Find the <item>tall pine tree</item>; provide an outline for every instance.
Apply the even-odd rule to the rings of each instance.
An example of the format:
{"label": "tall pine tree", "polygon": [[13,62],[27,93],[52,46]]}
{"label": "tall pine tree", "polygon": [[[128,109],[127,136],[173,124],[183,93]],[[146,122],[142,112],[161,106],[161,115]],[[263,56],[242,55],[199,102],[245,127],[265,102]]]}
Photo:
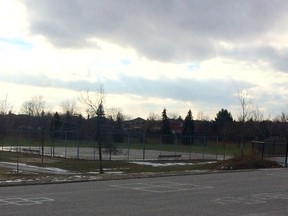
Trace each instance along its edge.
{"label": "tall pine tree", "polygon": [[222,108],[216,115],[215,119],[214,124],[219,136],[224,140],[227,138],[228,138],[229,134],[231,134],[231,126],[233,122],[233,118],[230,112],[226,109],[224,109]]}
{"label": "tall pine tree", "polygon": [[119,112],[118,112],[116,117],[116,121],[114,123],[114,127],[113,140],[114,142],[118,142],[122,143],[124,139],[123,122],[123,115]]}
{"label": "tall pine tree", "polygon": [[166,143],[173,143],[173,138],[171,129],[169,120],[167,116],[166,110],[165,107],[162,113],[162,126],[161,130],[162,136],[162,141]]}
{"label": "tall pine tree", "polygon": [[191,110],[189,110],[186,117],[185,118],[182,128],[182,134],[181,132],[182,137],[181,140],[183,144],[188,144],[186,145],[192,144],[194,140],[193,137],[195,134],[195,129],[194,122]]}

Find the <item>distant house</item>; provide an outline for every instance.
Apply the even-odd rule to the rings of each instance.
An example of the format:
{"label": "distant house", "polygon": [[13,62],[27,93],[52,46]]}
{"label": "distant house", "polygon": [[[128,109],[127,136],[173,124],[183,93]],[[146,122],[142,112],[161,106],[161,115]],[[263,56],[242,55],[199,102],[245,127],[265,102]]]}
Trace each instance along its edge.
{"label": "distant house", "polygon": [[161,132],[161,128],[162,122],[158,120],[148,120],[147,119],[145,128],[147,133],[157,133],[157,134]]}
{"label": "distant house", "polygon": [[138,132],[143,131],[144,125],[146,121],[146,120],[143,119],[139,117],[131,120],[124,121],[123,126],[123,130],[127,132]]}
{"label": "distant house", "polygon": [[[127,132],[144,132],[144,131],[154,133],[156,132],[161,133],[161,129],[162,121],[160,120],[155,121],[151,122],[147,121],[146,120],[139,117],[131,120],[125,121],[124,120],[123,126],[123,130]],[[181,134],[183,124],[183,120],[175,119],[169,119],[170,127],[173,134]],[[147,127],[149,127],[149,130],[147,131]]]}
{"label": "distant house", "polygon": [[183,120],[175,119],[169,119],[170,126],[172,134],[181,134],[182,130],[183,122],[184,122]]}

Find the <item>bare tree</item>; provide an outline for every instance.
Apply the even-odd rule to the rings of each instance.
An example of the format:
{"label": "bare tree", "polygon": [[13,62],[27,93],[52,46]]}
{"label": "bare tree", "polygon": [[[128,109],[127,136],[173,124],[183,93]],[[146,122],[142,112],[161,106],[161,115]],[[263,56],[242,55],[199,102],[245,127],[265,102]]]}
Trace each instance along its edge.
{"label": "bare tree", "polygon": [[158,114],[154,114],[156,113],[151,112],[147,118],[147,120],[144,126],[145,127],[145,131],[149,133],[156,132],[156,131],[160,131],[161,129],[161,116]]}
{"label": "bare tree", "polygon": [[21,111],[24,114],[26,114],[30,116],[41,116],[44,112],[45,106],[45,102],[42,96],[34,96],[28,101],[26,101],[22,104]]}
{"label": "bare tree", "polygon": [[286,122],[284,123],[288,122],[288,113],[284,111],[282,111],[281,114],[277,115],[274,120],[275,121],[282,122]]}
{"label": "bare tree", "polygon": [[0,138],[2,147],[3,149],[4,141],[4,140],[7,135],[11,125],[11,121],[9,121],[9,119],[5,115],[9,113],[7,112],[12,112],[11,110],[12,106],[8,103],[8,97],[7,95],[3,97],[2,97],[0,101]]}
{"label": "bare tree", "polygon": [[121,109],[116,107],[112,107],[112,108],[107,109],[106,115],[108,118],[114,120],[112,121],[116,121],[119,116],[120,115],[121,115],[121,119],[125,120],[124,119],[125,117],[122,113]]}
{"label": "bare tree", "polygon": [[99,88],[98,86],[97,92],[89,92],[89,90],[88,90],[85,92],[81,92],[80,95],[79,99],[81,103],[85,106],[86,110],[85,110],[89,117],[95,117],[100,104],[103,104],[104,102],[105,97],[104,88],[102,84],[99,84]]}
{"label": "bare tree", "polygon": [[199,111],[197,115],[197,120],[204,121],[209,121],[209,115],[204,114],[204,112],[203,111]]}
{"label": "bare tree", "polygon": [[66,100],[62,102],[61,105],[63,112],[64,113],[69,113],[71,115],[75,115],[78,111],[78,109],[76,101],[72,100]]}
{"label": "bare tree", "polygon": [[147,120],[150,121],[161,121],[161,116],[158,114],[154,114],[156,113],[151,112],[148,117]]}
{"label": "bare tree", "polygon": [[95,116],[96,128],[96,134],[97,144],[99,156],[99,173],[104,173],[103,169],[102,160],[102,150],[105,132],[105,115],[103,103],[105,94],[104,93],[104,89],[103,85],[100,84],[97,92],[90,93],[88,90],[84,93],[80,93],[80,97],[79,99],[82,104],[86,107],[86,111],[91,118]]}
{"label": "bare tree", "polygon": [[287,142],[288,138],[288,112],[286,111],[282,111],[281,114],[277,115],[274,120],[274,121],[276,124],[277,135],[278,133],[280,137],[284,137],[286,142]]}
{"label": "bare tree", "polygon": [[247,125],[246,122],[252,118],[253,110],[253,101],[251,96],[249,95],[248,90],[244,89],[244,90],[238,92],[238,98],[240,102],[241,110],[240,114],[239,115],[239,122],[240,124],[239,133],[238,133],[240,137],[241,155],[243,155],[244,151],[244,141],[246,138],[248,131],[246,125]]}
{"label": "bare tree", "polygon": [[248,92],[249,91],[245,89],[243,90],[238,92],[238,98],[240,102],[241,110],[239,117],[239,121],[241,122],[245,122],[251,118],[253,113],[253,101],[251,97]]}
{"label": "bare tree", "polygon": [[171,119],[175,119],[175,121],[178,117],[179,119],[179,114],[176,112],[172,112],[168,114],[170,120]]}
{"label": "bare tree", "polygon": [[8,95],[7,95],[3,97],[2,97],[0,101],[0,114],[3,115],[7,114],[8,112],[12,110],[12,106],[13,105],[9,104],[8,99]]}
{"label": "bare tree", "polygon": [[253,106],[253,110],[251,114],[251,119],[253,119],[253,121],[260,121],[258,122],[263,121],[265,120],[265,116],[263,112],[257,107],[259,106]]}

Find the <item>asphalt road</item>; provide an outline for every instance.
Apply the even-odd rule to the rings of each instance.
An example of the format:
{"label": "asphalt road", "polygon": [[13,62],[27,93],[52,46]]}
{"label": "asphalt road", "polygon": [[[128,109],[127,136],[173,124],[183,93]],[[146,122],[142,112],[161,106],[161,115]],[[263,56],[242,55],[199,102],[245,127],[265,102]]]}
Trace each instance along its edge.
{"label": "asphalt road", "polygon": [[288,169],[284,168],[282,169],[275,169],[225,173],[193,175],[153,178],[149,178],[75,183],[46,185],[3,187],[0,188],[0,213],[2,216],[9,215],[17,216],[18,215],[25,216],[38,215],[45,216],[50,215],[57,216],[70,215],[68,216],[79,215],[150,215],[198,215],[239,215],[260,216],[271,215],[284,216],[288,215]]}

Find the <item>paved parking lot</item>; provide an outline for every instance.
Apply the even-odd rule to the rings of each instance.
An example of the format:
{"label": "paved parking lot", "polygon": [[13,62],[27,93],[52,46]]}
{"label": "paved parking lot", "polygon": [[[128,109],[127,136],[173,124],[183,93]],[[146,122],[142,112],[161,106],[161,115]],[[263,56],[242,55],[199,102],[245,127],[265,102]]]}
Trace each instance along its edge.
{"label": "paved parking lot", "polygon": [[163,177],[157,178],[142,178],[126,180],[99,181],[91,182],[28,186],[6,187],[0,188],[0,197],[1,215],[60,215],[177,215],[248,215],[252,216],[261,215],[274,215],[281,216],[288,215],[288,169],[284,168],[280,169],[271,169],[248,171],[207,174]]}

